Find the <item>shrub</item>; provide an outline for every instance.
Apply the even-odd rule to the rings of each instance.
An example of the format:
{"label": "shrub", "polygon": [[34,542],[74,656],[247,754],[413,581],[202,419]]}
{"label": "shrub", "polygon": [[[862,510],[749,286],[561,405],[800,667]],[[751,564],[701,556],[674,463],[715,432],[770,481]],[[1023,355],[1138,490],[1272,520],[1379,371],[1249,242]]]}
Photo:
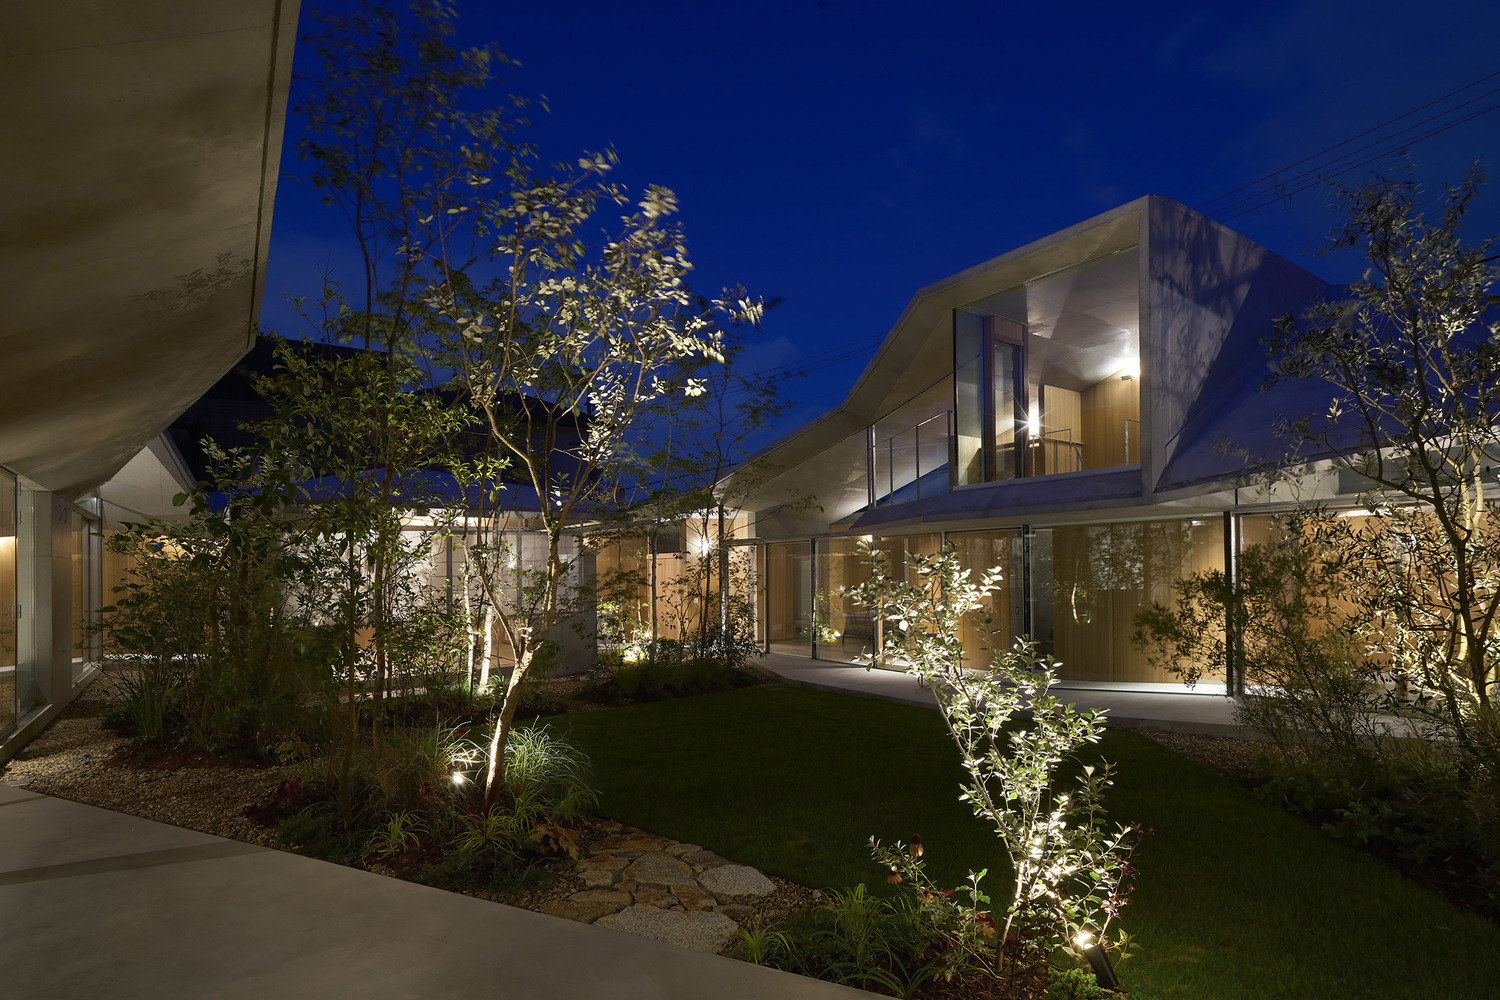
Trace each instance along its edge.
{"label": "shrub", "polygon": [[[966,670],[960,626],[967,614],[980,612],[981,632],[988,642],[997,632],[984,611],[983,597],[995,588],[1000,575],[994,569],[977,585],[960,566],[957,547],[950,542],[936,555],[909,554],[914,582],[890,577],[884,556],[867,542],[860,545],[872,568],[869,580],[844,592],[889,623],[879,658],[903,665],[931,689],[970,780],[961,787],[976,815],[993,826],[1011,863],[1011,891],[988,912],[982,909],[991,902],[977,887],[985,872],[972,873],[968,904],[969,914],[954,944],[1019,991],[1034,989],[1045,978],[1046,960],[1055,946],[1069,946],[1076,933],[1086,929],[1102,940],[1124,901],[1133,830],[1123,826],[1108,829],[1100,800],[1111,774],[1109,766],[1086,768],[1070,792],[1060,789],[1059,766],[1081,746],[1099,739],[1103,724],[1100,711],[1081,711],[1050,694],[1056,665],[1023,641],[1010,650],[994,650],[991,670]],[[872,854],[889,867],[892,881],[907,881],[929,900],[950,898],[926,879],[919,845],[886,847],[872,841]],[[950,906],[926,907],[935,929],[955,934]],[[988,942],[973,929],[985,918],[993,919],[995,934]],[[1027,726],[1012,725],[1024,708],[1030,718]]]}

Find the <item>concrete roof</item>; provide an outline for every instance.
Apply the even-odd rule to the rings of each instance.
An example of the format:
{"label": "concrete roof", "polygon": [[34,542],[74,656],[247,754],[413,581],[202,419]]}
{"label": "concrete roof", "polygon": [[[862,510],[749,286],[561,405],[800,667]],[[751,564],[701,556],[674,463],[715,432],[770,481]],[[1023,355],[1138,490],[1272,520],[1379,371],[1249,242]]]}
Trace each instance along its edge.
{"label": "concrete roof", "polygon": [[0,46],[0,88],[7,96],[5,141],[0,142],[0,184],[7,195],[0,213],[0,359],[0,463],[39,487],[76,498],[108,479],[241,357],[253,342],[262,289],[300,0],[244,0],[229,5],[191,0],[145,0],[131,4],[52,0],[8,8]]}

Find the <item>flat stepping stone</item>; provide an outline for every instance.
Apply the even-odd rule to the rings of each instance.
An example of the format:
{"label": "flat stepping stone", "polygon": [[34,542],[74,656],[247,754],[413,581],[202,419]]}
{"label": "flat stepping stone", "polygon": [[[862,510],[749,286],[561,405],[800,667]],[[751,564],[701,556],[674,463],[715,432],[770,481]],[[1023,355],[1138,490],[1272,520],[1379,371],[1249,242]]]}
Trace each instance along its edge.
{"label": "flat stepping stone", "polygon": [[703,871],[698,877],[697,882],[718,898],[769,895],[775,891],[775,885],[755,868],[743,865],[726,864]]}
{"label": "flat stepping stone", "polygon": [[680,857],[685,854],[703,850],[699,845],[680,843],[673,843],[662,849],[662,853],[677,857]]}
{"label": "flat stepping stone", "polygon": [[700,869],[706,869],[721,866],[731,862],[709,850],[698,849],[681,855],[682,860]]}
{"label": "flat stepping stone", "polygon": [[598,919],[618,912],[618,907],[611,904],[584,902],[569,900],[554,900],[542,904],[539,911],[545,914],[584,923],[595,923]]}
{"label": "flat stepping stone", "polygon": [[618,912],[595,919],[594,925],[622,931],[692,949],[717,954],[739,927],[733,920],[721,913],[661,909],[651,906],[633,906]]}
{"label": "flat stepping stone", "polygon": [[666,838],[644,833],[625,833],[603,838],[592,847],[591,853],[596,855],[607,853],[615,854],[624,853],[640,854],[659,851],[673,842]]}
{"label": "flat stepping stone", "polygon": [[608,888],[585,889],[568,897],[571,902],[608,905],[617,910],[632,904],[632,897],[630,893]]}
{"label": "flat stepping stone", "polygon": [[687,911],[701,911],[714,909],[717,903],[716,897],[708,891],[696,885],[681,885],[673,887],[673,893],[677,900]]}
{"label": "flat stepping stone", "polygon": [[691,867],[686,863],[662,854],[645,854],[625,868],[621,878],[635,881],[637,884],[650,883],[668,886],[697,884]]}
{"label": "flat stepping stone", "polygon": [[592,889],[613,887],[620,881],[620,871],[609,869],[592,869],[580,872],[581,880],[586,887]]}

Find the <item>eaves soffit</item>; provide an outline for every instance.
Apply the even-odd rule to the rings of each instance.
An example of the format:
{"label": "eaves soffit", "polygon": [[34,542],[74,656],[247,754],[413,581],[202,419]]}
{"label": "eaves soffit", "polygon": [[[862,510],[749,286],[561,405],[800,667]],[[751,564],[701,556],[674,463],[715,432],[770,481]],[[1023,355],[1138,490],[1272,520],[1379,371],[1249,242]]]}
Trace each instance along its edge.
{"label": "eaves soffit", "polygon": [[6,143],[0,143],[0,173],[6,176],[5,238],[0,241],[0,290],[8,306],[0,346],[7,367],[0,379],[0,461],[31,485],[69,497],[81,496],[116,473],[245,353],[254,334],[264,276],[299,6],[297,0],[244,0],[233,5],[171,0],[136,5],[57,0],[44,4],[11,5],[0,40],[0,77],[11,100]]}
{"label": "eaves soffit", "polygon": [[1012,480],[956,490],[930,499],[880,507],[868,511],[854,522],[853,529],[858,530],[909,520],[950,522],[1002,518],[1026,513],[1076,509],[1094,506],[1112,506],[1124,501],[1141,502],[1140,466],[1131,465],[1110,469]]}

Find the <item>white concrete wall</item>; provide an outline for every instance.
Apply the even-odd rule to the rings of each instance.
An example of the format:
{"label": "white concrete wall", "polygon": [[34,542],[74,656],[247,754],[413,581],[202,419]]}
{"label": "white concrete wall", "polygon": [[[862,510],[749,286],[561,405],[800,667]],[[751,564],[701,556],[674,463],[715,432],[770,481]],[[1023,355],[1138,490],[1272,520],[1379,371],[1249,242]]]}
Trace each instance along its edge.
{"label": "white concrete wall", "polygon": [[1327,285],[1321,279],[1242,236],[1166,198],[1152,196],[1144,235],[1142,315],[1142,350],[1143,434],[1147,447],[1143,454],[1143,491],[1152,494],[1177,444],[1176,435],[1200,407],[1213,405],[1225,384],[1248,364],[1258,363],[1265,355],[1259,341],[1269,335],[1276,317],[1300,309]]}

